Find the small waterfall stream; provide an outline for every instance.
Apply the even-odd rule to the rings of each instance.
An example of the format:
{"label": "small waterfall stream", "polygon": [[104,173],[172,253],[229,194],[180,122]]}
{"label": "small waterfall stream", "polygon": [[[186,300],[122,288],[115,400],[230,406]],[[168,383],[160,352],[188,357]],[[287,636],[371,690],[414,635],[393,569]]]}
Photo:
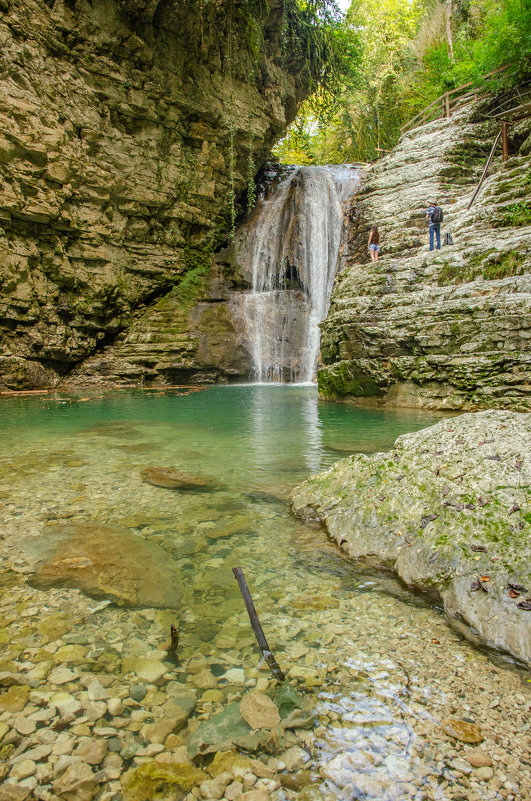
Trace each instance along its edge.
{"label": "small waterfall stream", "polygon": [[238,262],[252,289],[239,297],[240,311],[246,336],[246,345],[252,358],[252,380],[259,383],[308,383],[314,380],[319,353],[320,332],[318,324],[326,316],[338,264],[344,217],[343,205],[359,184],[359,171],[350,165],[319,167],[298,167],[276,187],[268,199],[262,201],[253,220],[249,223],[237,244]]}

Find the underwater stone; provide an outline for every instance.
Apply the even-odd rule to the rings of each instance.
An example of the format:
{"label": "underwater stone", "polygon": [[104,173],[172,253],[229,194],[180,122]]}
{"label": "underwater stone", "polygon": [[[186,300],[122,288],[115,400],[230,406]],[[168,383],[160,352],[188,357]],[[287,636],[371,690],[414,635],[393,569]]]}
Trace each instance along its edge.
{"label": "underwater stone", "polygon": [[[180,574],[174,562],[163,549],[130,530],[96,521],[83,521],[59,525],[46,526],[45,536],[36,539],[28,537],[21,546],[38,559],[36,572],[31,578],[31,584],[40,589],[60,586],[77,587],[93,598],[107,598],[122,606],[178,608],[180,604],[179,578]],[[66,621],[59,617],[49,620],[45,630],[49,640],[61,635],[55,633],[66,626]]]}
{"label": "underwater stone", "polygon": [[187,792],[208,778],[207,774],[191,765],[186,763],[172,764],[164,764],[153,762],[142,765],[130,776],[124,790],[125,801],[161,801],[165,799],[172,799],[172,801],[181,801]]}
{"label": "underwater stone", "polygon": [[141,472],[142,480],[146,483],[159,487],[172,490],[195,491],[203,491],[208,492],[221,489],[221,483],[210,477],[197,475],[184,472],[169,468],[148,467]]}
{"label": "underwater stone", "polygon": [[471,744],[482,742],[484,738],[479,727],[476,725],[462,720],[452,719],[447,719],[442,722],[441,726],[444,732],[450,736],[462,742],[469,743],[473,743]]}

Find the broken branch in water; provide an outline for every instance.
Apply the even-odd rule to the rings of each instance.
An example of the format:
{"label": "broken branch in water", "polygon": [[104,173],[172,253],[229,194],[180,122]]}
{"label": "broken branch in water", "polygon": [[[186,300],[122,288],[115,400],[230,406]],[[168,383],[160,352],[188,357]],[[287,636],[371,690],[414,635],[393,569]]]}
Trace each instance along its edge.
{"label": "broken branch in water", "polygon": [[179,636],[177,626],[172,622],[170,629],[170,644],[167,649],[167,653],[169,658],[176,663],[178,662],[178,657],[177,652],[179,641]]}
{"label": "broken branch in water", "polygon": [[285,676],[275,659],[270,649],[266,639],[261,625],[241,567],[234,567],[232,570],[238,582],[240,589],[249,617],[255,636],[263,656],[273,675],[280,681],[285,681]]}

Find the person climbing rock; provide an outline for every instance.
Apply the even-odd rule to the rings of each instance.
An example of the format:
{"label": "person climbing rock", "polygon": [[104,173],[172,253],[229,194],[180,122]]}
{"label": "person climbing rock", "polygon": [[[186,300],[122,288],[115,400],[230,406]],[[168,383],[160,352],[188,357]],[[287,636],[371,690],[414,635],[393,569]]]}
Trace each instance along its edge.
{"label": "person climbing rock", "polygon": [[429,247],[430,251],[434,251],[434,238],[435,236],[437,249],[441,248],[440,226],[443,220],[443,210],[438,206],[436,201],[431,201],[428,208],[426,211],[426,217],[429,221]]}
{"label": "person climbing rock", "polygon": [[368,244],[368,248],[371,258],[371,262],[377,262],[379,257],[380,243],[380,236],[377,225],[373,223],[369,237]]}

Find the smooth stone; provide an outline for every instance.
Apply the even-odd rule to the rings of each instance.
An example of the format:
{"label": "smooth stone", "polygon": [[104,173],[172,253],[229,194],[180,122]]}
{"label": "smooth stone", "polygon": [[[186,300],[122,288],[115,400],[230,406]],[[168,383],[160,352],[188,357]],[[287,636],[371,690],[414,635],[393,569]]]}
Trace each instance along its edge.
{"label": "smooth stone", "polygon": [[59,666],[48,674],[48,679],[49,683],[56,685],[61,685],[67,683],[72,682],[78,679],[78,675],[73,671],[63,666]]}
{"label": "smooth stone", "polygon": [[442,722],[441,726],[444,732],[450,736],[462,742],[469,743],[480,743],[484,738],[478,726],[474,724],[461,720],[455,719],[447,719]]}
{"label": "smooth stone", "polygon": [[149,742],[160,744],[164,743],[168,735],[176,729],[178,722],[177,718],[161,718],[155,722],[147,725],[142,728],[141,733],[142,737]]}
{"label": "smooth stone", "polygon": [[492,760],[488,753],[487,753],[481,749],[476,749],[468,752],[464,757],[473,768],[489,767],[493,765]]}
{"label": "smooth stone", "polygon": [[36,729],[36,725],[35,721],[28,718],[19,718],[15,720],[15,725],[14,727],[19,734],[26,736],[32,734]]}
{"label": "smooth stone", "polygon": [[231,750],[234,746],[244,750],[255,751],[271,740],[271,736],[269,732],[262,730],[252,731],[246,722],[242,718],[238,703],[230,703],[223,710],[206,720],[201,721],[198,727],[189,735],[187,743],[188,749],[192,758],[199,754],[215,753],[220,751]]}
{"label": "smooth stone", "polygon": [[67,795],[75,799],[75,801],[90,801],[97,791],[98,786],[93,773],[89,765],[82,762],[72,762],[66,769],[53,783],[53,792],[58,796]]}
{"label": "smooth stone", "polygon": [[147,693],[147,687],[143,684],[137,683],[130,686],[130,697],[135,701],[139,703],[144,699]]}
{"label": "smooth stone", "polygon": [[472,768],[468,762],[463,759],[457,758],[450,761],[449,765],[452,769],[457,771],[465,775],[468,775],[472,773]]}
{"label": "smooth stone", "polygon": [[25,801],[31,793],[31,788],[12,783],[3,783],[0,787],[0,801]]}
{"label": "smooth stone", "polygon": [[481,781],[488,781],[494,777],[494,772],[493,768],[488,766],[477,768],[474,772],[474,777]]}
{"label": "smooth stone", "polygon": [[292,747],[283,752],[279,755],[279,759],[284,763],[288,771],[292,772],[293,771],[302,768],[308,761],[309,757],[306,751],[298,746],[292,746]]}
{"label": "smooth stone", "polygon": [[127,657],[122,660],[122,672],[126,673],[133,671],[139,679],[143,680],[151,684],[155,684],[162,679],[168,669],[159,660],[151,659],[146,659],[134,657]]}
{"label": "smooth stone", "polygon": [[250,758],[235,751],[219,751],[214,756],[214,758],[208,768],[208,771],[212,777],[216,777],[223,773],[228,773],[237,778],[242,777],[252,770],[252,762]]}
{"label": "smooth stone", "polygon": [[0,721],[0,742],[9,731],[9,726],[4,722]]}
{"label": "smooth stone", "polygon": [[234,684],[245,684],[245,671],[240,668],[230,668],[226,673],[221,676],[221,678],[226,679],[229,683]]}
{"label": "smooth stone", "polygon": [[214,689],[209,690],[205,691],[202,697],[202,702],[213,703],[222,703],[224,699],[224,695],[221,691]]}
{"label": "smooth stone", "polygon": [[199,789],[202,798],[207,799],[219,800],[223,797],[226,785],[233,779],[227,774],[222,774],[217,778],[204,780],[200,785]]}
{"label": "smooth stone", "polygon": [[88,649],[80,645],[71,644],[60,647],[54,654],[54,662],[59,663],[80,663],[84,659]]}
{"label": "smooth stone", "polygon": [[95,701],[89,703],[84,710],[84,717],[86,717],[89,722],[94,722],[101,719],[105,714],[107,710],[107,704],[103,701],[99,702]]}
{"label": "smooth stone", "polygon": [[268,791],[264,789],[253,789],[244,793],[242,797],[242,801],[269,801],[270,795]]}
{"label": "smooth stone", "polygon": [[109,780],[118,779],[123,771],[123,760],[118,753],[108,753],[103,762],[102,768],[105,772]]}
{"label": "smooth stone", "polygon": [[156,486],[172,490],[213,491],[221,488],[220,483],[211,477],[196,475],[177,470],[170,468],[164,468],[148,467],[141,472],[142,480],[146,483]]}
{"label": "smooth stone", "polygon": [[30,690],[30,687],[26,685],[13,685],[5,692],[0,695],[0,709],[12,713],[20,712],[25,706],[27,702]]}
{"label": "smooth stone", "polygon": [[108,699],[108,694],[106,690],[102,685],[97,679],[91,680],[87,686],[88,695],[90,701],[100,701]]}
{"label": "smooth stone", "polygon": [[203,670],[198,673],[192,676],[191,681],[192,685],[197,688],[206,690],[211,689],[215,689],[217,686],[217,680],[215,676],[208,670]]}
{"label": "smooth stone", "polygon": [[310,770],[301,770],[295,773],[282,774],[279,778],[282,786],[287,789],[298,793],[313,782],[312,775]]}
{"label": "smooth stone", "polygon": [[30,759],[25,759],[15,764],[11,769],[9,778],[13,781],[18,781],[34,774],[36,767],[36,763]]}
{"label": "smooth stone", "polygon": [[243,697],[240,703],[240,711],[243,718],[249,725],[253,729],[261,729],[259,728],[271,729],[275,728],[280,722],[280,717],[278,709],[274,702],[266,695],[256,692],[250,692]]}
{"label": "smooth stone", "polygon": [[118,716],[122,712],[123,708],[123,704],[120,698],[110,698],[107,703],[107,707],[109,712],[113,717]]}
{"label": "smooth stone", "polygon": [[180,608],[180,572],[175,561],[162,548],[131,530],[95,520],[87,521],[78,521],[48,526],[45,535],[36,542],[34,538],[29,538],[21,543],[36,559],[36,569],[31,578],[32,586],[46,590],[52,587],[63,586],[76,588],[93,598],[113,601],[120,606],[138,607]]}
{"label": "smooth stone", "polygon": [[81,702],[71,694],[64,692],[57,692],[50,699],[50,706],[55,706],[62,718],[68,715],[74,716],[82,707]]}
{"label": "smooth stone", "polygon": [[73,628],[73,624],[71,618],[64,613],[55,613],[40,621],[38,625],[38,630],[47,641],[51,642],[61,637]]}
{"label": "smooth stone", "polygon": [[83,762],[85,762],[90,765],[98,765],[103,761],[107,754],[108,748],[105,740],[90,738],[88,738],[81,741],[74,751],[74,755],[79,756]]}

